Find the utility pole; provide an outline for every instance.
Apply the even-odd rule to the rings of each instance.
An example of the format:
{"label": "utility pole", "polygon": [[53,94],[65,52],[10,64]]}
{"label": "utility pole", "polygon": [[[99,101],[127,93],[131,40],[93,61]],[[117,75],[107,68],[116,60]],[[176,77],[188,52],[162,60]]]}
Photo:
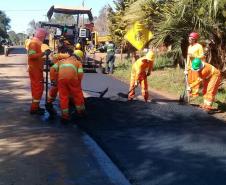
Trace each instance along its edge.
{"label": "utility pole", "polygon": [[[83,16],[83,25],[82,25],[84,28],[84,13]],[[84,0],[83,0],[82,5],[83,9],[84,7]]]}

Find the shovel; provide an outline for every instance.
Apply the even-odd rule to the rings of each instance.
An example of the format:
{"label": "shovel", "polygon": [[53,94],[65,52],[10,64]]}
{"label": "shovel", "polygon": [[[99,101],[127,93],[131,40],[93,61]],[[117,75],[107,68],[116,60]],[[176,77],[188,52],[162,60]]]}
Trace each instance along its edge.
{"label": "shovel", "polygon": [[[189,105],[190,101],[190,91],[186,90],[189,89],[186,87],[189,87],[188,78],[188,74],[185,74],[185,88],[182,95],[180,95],[179,102],[182,103],[188,103]],[[187,71],[187,63],[185,59],[185,71]]]}
{"label": "shovel", "polygon": [[119,92],[117,95],[122,98],[127,98],[128,100],[128,95],[135,89],[139,86],[137,85],[135,86],[134,86],[131,90],[126,93]]}
{"label": "shovel", "polygon": [[104,89],[106,90],[101,91],[97,92],[99,91],[87,90],[89,89],[83,89],[83,91],[96,93],[101,95],[99,97],[99,98],[103,98],[104,95],[108,92],[108,88]]}

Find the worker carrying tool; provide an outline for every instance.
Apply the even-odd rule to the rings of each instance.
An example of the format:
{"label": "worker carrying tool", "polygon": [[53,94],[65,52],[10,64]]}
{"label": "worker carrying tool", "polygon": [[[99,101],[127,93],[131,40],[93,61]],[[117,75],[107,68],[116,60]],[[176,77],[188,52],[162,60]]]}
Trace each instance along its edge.
{"label": "worker carrying tool", "polygon": [[[186,65],[185,70],[185,75],[188,75],[188,83],[191,84],[198,79],[198,75],[197,71],[191,70],[192,60],[195,58],[203,59],[204,57],[204,53],[202,45],[197,42],[199,38],[199,34],[195,32],[193,32],[189,34],[189,45],[187,55],[187,61],[185,65]],[[196,97],[200,94],[198,94],[199,88],[199,84],[195,85],[189,95],[191,97]]]}
{"label": "worker carrying tool", "polygon": [[148,76],[150,75],[153,68],[154,60],[154,55],[153,51],[150,50],[146,55],[146,56],[140,58],[135,62],[133,63],[132,67],[130,84],[130,88],[128,96],[128,100],[133,100],[133,99],[135,95],[135,89],[139,84],[141,85],[141,89],[142,95],[144,98],[145,102],[147,102],[149,98],[148,88],[147,77]]}
{"label": "worker carrying tool", "polygon": [[112,40],[109,40],[109,41],[106,45],[107,54],[106,59],[105,73],[108,73],[113,74],[114,67],[115,57],[115,45]]}
{"label": "worker carrying tool", "polygon": [[202,82],[203,86],[203,90],[202,90],[204,102],[203,103],[200,107],[207,111],[210,111],[215,108],[212,106],[220,84],[221,82],[221,75],[220,71],[210,64],[206,63],[202,61],[198,58],[194,58],[192,62],[192,70],[198,72],[198,76],[197,80],[192,83],[189,88],[190,91],[192,91],[192,88],[196,87],[198,85]]}
{"label": "worker carrying tool", "polygon": [[[57,53],[56,53],[52,56],[52,60],[53,64],[58,63],[59,61],[70,57],[69,53],[66,52],[69,46],[69,49],[71,45],[70,44],[67,40],[64,40],[61,45],[60,43],[57,48]],[[49,92],[48,93],[48,98],[46,106],[46,110],[48,111],[50,115],[52,115],[56,114],[56,111],[53,106],[53,102],[54,102],[57,96],[58,90],[57,82],[57,78],[56,77],[54,84],[50,88]]]}
{"label": "worker carrying tool", "polygon": [[80,61],[83,56],[78,54],[77,52],[73,53],[74,51],[73,45],[71,48],[66,49],[70,57],[65,59],[61,60],[53,65],[50,70],[50,77],[52,84],[55,84],[57,80],[58,91],[59,90],[60,105],[62,113],[61,120],[63,124],[67,123],[70,119],[69,114],[69,96],[71,96],[75,104],[78,116],[84,116],[85,112],[84,98],[81,86],[81,81],[83,77],[83,70],[81,61]]}
{"label": "worker carrying tool", "polygon": [[43,75],[43,67],[44,63],[43,58],[44,55],[49,55],[51,51],[47,50],[44,52],[41,51],[41,46],[47,34],[46,30],[42,28],[38,28],[36,31],[34,36],[30,42],[28,46],[28,68],[29,76],[31,83],[32,105],[31,103],[30,113],[33,114],[37,114],[41,115],[44,114],[45,110],[39,106],[42,96],[44,88],[44,84],[40,82],[44,82]]}

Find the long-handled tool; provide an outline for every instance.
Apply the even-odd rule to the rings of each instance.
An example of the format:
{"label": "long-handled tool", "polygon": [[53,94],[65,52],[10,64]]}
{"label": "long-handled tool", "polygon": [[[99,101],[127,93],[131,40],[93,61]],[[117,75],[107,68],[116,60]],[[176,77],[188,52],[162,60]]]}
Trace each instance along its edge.
{"label": "long-handled tool", "polygon": [[[185,73],[185,88],[182,95],[180,95],[180,97],[179,102],[186,103],[188,103],[189,105],[190,101],[190,93],[188,79],[188,75],[189,74]],[[185,71],[187,71],[187,63],[185,59]]]}
{"label": "long-handled tool", "polygon": [[46,73],[44,84],[45,84],[45,105],[47,105],[48,99],[48,92],[49,78],[50,65],[51,61],[49,59],[49,54],[48,53],[44,56],[46,56],[45,66],[45,70],[44,70]]}
{"label": "long-handled tool", "polygon": [[104,89],[106,90],[100,91],[99,92],[97,91],[85,89],[83,89],[83,91],[96,93],[101,95],[98,97],[101,98],[108,92],[108,88]]}
{"label": "long-handled tool", "polygon": [[133,88],[126,93],[119,92],[117,95],[122,98],[127,98],[128,99],[129,94],[139,86],[137,85],[136,84]]}

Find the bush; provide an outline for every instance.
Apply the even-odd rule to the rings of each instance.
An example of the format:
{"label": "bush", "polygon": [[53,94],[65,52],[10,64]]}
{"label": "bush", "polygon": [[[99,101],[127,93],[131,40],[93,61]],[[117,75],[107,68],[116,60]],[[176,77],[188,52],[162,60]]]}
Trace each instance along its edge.
{"label": "bush", "polygon": [[172,67],[174,66],[174,62],[173,55],[170,54],[172,53],[164,53],[166,54],[156,55],[154,66],[154,70],[158,69],[162,69],[166,67]]}

